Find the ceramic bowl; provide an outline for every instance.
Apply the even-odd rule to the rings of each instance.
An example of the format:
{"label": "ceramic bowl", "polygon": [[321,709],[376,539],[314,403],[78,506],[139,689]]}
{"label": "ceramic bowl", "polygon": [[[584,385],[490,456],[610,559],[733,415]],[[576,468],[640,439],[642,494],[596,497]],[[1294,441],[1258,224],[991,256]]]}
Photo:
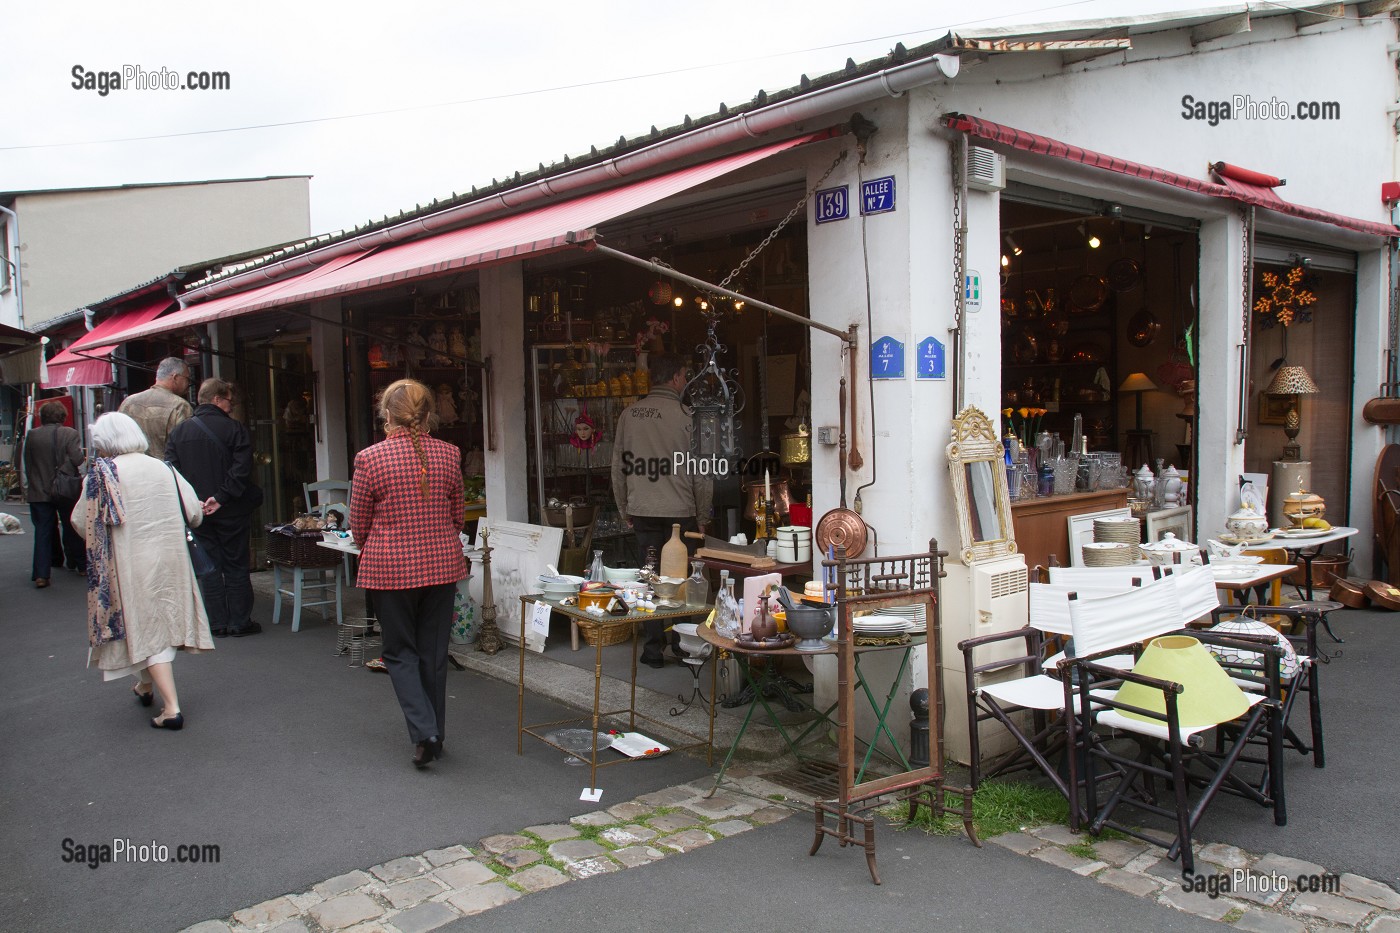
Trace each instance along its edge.
{"label": "ceramic bowl", "polygon": [[835,622],[834,614],[831,609],[806,606],[797,606],[785,613],[788,630],[800,640],[796,646],[797,650],[823,650],[826,644],[821,640],[833,630]]}
{"label": "ceramic bowl", "polygon": [[609,568],[605,567],[604,571],[607,582],[615,584],[619,584],[636,582],[640,574],[640,570],[632,568]]}

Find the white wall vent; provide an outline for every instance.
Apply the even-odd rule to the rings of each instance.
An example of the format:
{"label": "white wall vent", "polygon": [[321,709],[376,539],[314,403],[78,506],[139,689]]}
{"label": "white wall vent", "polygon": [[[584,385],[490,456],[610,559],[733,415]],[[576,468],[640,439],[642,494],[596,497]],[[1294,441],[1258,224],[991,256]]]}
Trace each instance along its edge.
{"label": "white wall vent", "polygon": [[1004,156],[986,148],[974,146],[969,148],[968,163],[968,188],[981,191],[1000,191],[1006,188]]}

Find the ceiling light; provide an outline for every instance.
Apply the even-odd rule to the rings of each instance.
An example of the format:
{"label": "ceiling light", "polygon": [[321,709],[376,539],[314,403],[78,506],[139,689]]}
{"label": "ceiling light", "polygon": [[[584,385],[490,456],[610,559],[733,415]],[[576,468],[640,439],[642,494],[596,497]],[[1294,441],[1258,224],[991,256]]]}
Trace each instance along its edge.
{"label": "ceiling light", "polygon": [[684,303],[684,299],[678,295],[674,297],[673,302],[674,306],[678,308],[683,307]]}
{"label": "ceiling light", "polygon": [[1001,266],[1004,268],[1009,267],[1010,263],[1010,259],[1008,255],[1002,254],[1000,258]]}
{"label": "ceiling light", "polygon": [[1101,245],[1101,240],[1096,236],[1090,236],[1087,241],[1088,246],[1092,249],[1098,249]]}
{"label": "ceiling light", "polygon": [[1012,255],[1021,256],[1023,252],[1023,250],[1014,240],[1009,233],[1004,236],[1004,242],[1011,251]]}

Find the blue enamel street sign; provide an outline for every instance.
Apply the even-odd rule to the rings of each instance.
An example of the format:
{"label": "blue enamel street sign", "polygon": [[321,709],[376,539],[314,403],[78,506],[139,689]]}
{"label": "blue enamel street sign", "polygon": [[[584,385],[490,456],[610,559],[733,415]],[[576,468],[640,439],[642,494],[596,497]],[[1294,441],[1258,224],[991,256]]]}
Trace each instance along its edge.
{"label": "blue enamel street sign", "polygon": [[816,224],[818,224],[847,219],[849,215],[848,194],[848,186],[842,185],[836,187],[818,190],[815,195]]}
{"label": "blue enamel street sign", "polygon": [[863,215],[895,211],[895,180],[893,175],[862,181],[860,210]]}
{"label": "blue enamel street sign", "polygon": [[946,370],[945,349],[943,344],[935,338],[929,337],[919,342],[917,349],[916,378],[922,380],[941,380],[946,379]]}
{"label": "blue enamel street sign", "polygon": [[875,341],[871,347],[871,359],[870,370],[872,379],[903,379],[905,375],[905,351],[904,344],[892,337],[886,336]]}

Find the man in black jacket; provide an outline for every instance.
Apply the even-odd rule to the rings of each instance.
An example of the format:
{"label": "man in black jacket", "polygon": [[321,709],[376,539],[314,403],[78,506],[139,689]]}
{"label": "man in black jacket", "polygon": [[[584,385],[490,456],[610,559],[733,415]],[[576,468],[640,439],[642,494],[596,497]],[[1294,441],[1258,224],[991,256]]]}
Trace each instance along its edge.
{"label": "man in black jacket", "polygon": [[250,618],[254,598],[250,578],[249,545],[251,513],[262,502],[261,490],[251,482],[252,459],[250,437],[244,425],[229,416],[233,406],[233,387],[222,379],[210,378],[201,383],[193,415],[170,431],[164,456],[187,480],[203,500],[204,521],[193,532],[218,568],[198,579],[214,637],[251,635],[261,632],[261,626]]}

